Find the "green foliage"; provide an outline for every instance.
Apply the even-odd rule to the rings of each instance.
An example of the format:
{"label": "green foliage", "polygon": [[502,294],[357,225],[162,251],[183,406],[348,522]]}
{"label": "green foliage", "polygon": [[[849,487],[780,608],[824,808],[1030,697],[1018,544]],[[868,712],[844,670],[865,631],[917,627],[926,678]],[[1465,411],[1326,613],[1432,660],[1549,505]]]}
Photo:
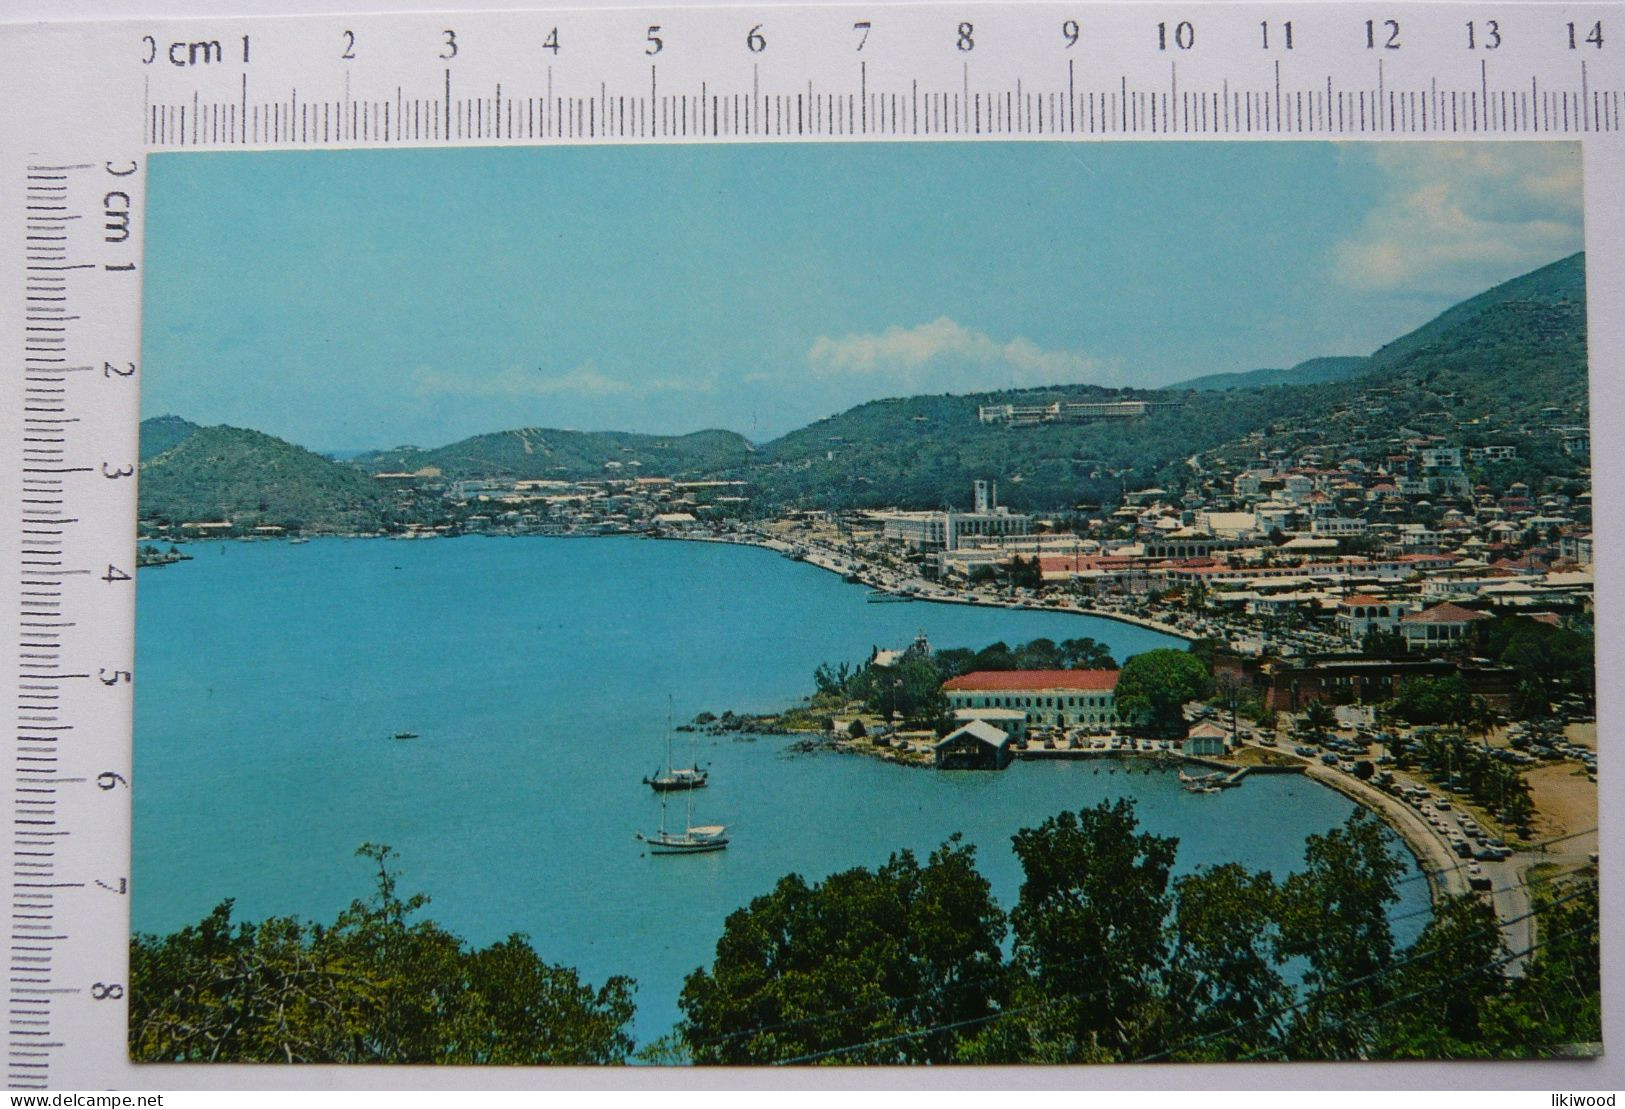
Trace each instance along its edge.
{"label": "green foliage", "polygon": [[147,418],[141,422],[139,430],[139,460],[143,463],[181,443],[199,429],[199,425],[172,415]]}
{"label": "green foliage", "polygon": [[1490,1054],[1493,1045],[1485,1038],[1483,1026],[1487,1013],[1508,990],[1503,961],[1507,955],[1493,908],[1478,895],[1468,894],[1447,898],[1436,907],[1434,916],[1393,977],[1397,1002],[1389,1011],[1380,1034],[1381,1056],[1393,1058],[1457,1058]]}
{"label": "green foliage", "polygon": [[[1528,684],[1521,707],[1533,709],[1564,695],[1579,695],[1585,702],[1595,704],[1595,641],[1590,631],[1550,625],[1522,616],[1502,616],[1482,623],[1475,628],[1479,653],[1514,668],[1521,684]],[[1540,713],[1518,714],[1526,718]]]}
{"label": "green foliage", "polygon": [[401,899],[389,847],[367,844],[357,852],[377,864],[377,893],[368,901],[354,901],[330,927],[283,917],[232,926],[232,901],[223,902],[204,920],[168,936],[135,935],[131,942],[129,1045],[132,1060],[148,1062],[233,1062],[586,1064],[624,1062],[633,1045],[626,1028],[633,1015],[632,980],[616,976],[596,990],[581,982],[574,970],[544,963],[521,933],[483,949],[474,949],[430,920],[409,920],[428,903],[422,894]]}
{"label": "green foliage", "polygon": [[1358,376],[1370,368],[1368,358],[1353,356],[1331,356],[1311,359],[1287,369],[1266,369],[1205,375],[1178,383],[1175,388],[1202,390],[1227,390],[1282,385],[1301,385],[1343,381]]}
{"label": "green foliage", "polygon": [[980,670],[1055,669],[1115,669],[1108,647],[1088,636],[1055,642],[1044,637],[1013,648],[1000,641],[976,651],[964,648],[950,648],[926,657],[914,657],[886,667],[823,663],[814,670],[815,703],[831,708],[860,701],[867,712],[914,727],[942,730],[951,720],[942,684],[955,676]]}
{"label": "green foliage", "polygon": [[1486,1035],[1500,1052],[1542,1056],[1574,1044],[1600,1043],[1602,1039],[1600,983],[1600,902],[1595,879],[1564,882],[1537,892],[1535,903],[1539,913],[1537,935],[1540,945],[1506,1003],[1484,1019]]}
{"label": "green foliage", "polygon": [[1068,1044],[1087,1057],[1101,1051],[1113,1057],[1133,1057],[1150,1045],[1157,1022],[1157,982],[1168,955],[1162,924],[1171,904],[1167,889],[1178,840],[1139,831],[1132,801],[1120,799],[1074,813],[1064,812],[1014,836],[1014,849],[1026,875],[1012,917],[1015,965],[1050,1005],[1031,1021],[1043,1040]]}
{"label": "green foliage", "polygon": [[437,448],[402,447],[359,455],[349,463],[367,473],[415,471],[425,468],[437,469],[447,480],[490,478],[571,480],[606,477],[606,463],[617,463],[619,476],[654,475],[691,478],[735,469],[745,464],[753,449],[745,437],[729,431],[709,430],[683,435],[650,435],[622,432],[584,432],[530,427],[479,435]]}
{"label": "green foliage", "polygon": [[1172,648],[1160,648],[1133,656],[1125,662],[1116,684],[1115,703],[1119,715],[1139,720],[1139,726],[1154,734],[1173,735],[1182,733],[1184,725],[1181,710],[1185,703],[1207,696],[1212,687],[1209,673],[1199,659],[1186,651]]}
{"label": "green foliage", "polygon": [[[391,516],[389,501],[372,479],[361,472],[260,432],[223,426],[195,428],[160,453],[145,457],[140,468],[139,507],[140,517],[170,524],[227,519],[245,530],[261,524],[308,530],[351,531],[379,529]],[[173,423],[159,422],[155,432],[161,442],[174,438]]]}
{"label": "green foliage", "polygon": [[1365,1012],[1391,995],[1391,986],[1380,974],[1393,962],[1393,939],[1387,915],[1388,906],[1399,898],[1393,886],[1403,867],[1389,846],[1383,823],[1361,808],[1343,826],[1322,836],[1310,836],[1305,852],[1306,870],[1289,876],[1281,890],[1279,953],[1308,961],[1305,981],[1312,991],[1310,1004],[1300,1012],[1289,1034],[1292,1054],[1316,1058],[1357,1056],[1371,1035]]}
{"label": "green foliage", "polygon": [[1464,680],[1458,674],[1440,678],[1419,677],[1408,680],[1401,687],[1389,707],[1395,717],[1413,724],[1460,724],[1469,719],[1473,712],[1473,698]]}
{"label": "green foliage", "polygon": [[692,1060],[701,1063],[768,1063],[789,1061],[840,1047],[837,1061],[856,1064],[950,1062],[958,1037],[951,1032],[905,1037],[908,1031],[977,1020],[992,1013],[998,998],[1004,918],[974,864],[974,849],[953,838],[933,853],[923,868],[909,851],[896,854],[877,872],[858,867],[809,886],[798,874],[783,877],[771,892],[728,917],[711,969],[698,969],[686,980],[679,1002],[684,1016],[678,1032]]}
{"label": "green foliage", "polygon": [[905,852],[878,871],[852,870],[811,886],[794,874],[729,918],[713,965],[688,977],[678,1035],[646,1050],[649,1061],[751,1064],[791,1061],[845,1062],[1069,1063],[1161,1059],[1504,1057],[1543,1054],[1601,1039],[1598,904],[1594,879],[1572,877],[1548,888],[1537,881],[1538,946],[1522,977],[1508,978],[1498,923],[1478,896],[1444,899],[1418,942],[1396,952],[1387,916],[1401,868],[1378,819],[1363,811],[1306,844],[1304,869],[1279,883],[1230,863],[1170,879],[1177,841],[1140,831],[1131,802],[1121,800],[1050,819],[1013,839],[1025,878],[1010,922],[1014,940],[1008,962],[999,953],[1005,926],[968,849],[951,840],[922,868]]}
{"label": "green foliage", "polygon": [[1309,705],[1304,715],[1304,723],[1312,736],[1321,741],[1325,740],[1327,733],[1336,726],[1336,711],[1324,701],[1315,701]]}
{"label": "green foliage", "polygon": [[1280,1014],[1292,1001],[1292,993],[1275,958],[1279,893],[1270,873],[1253,873],[1238,864],[1226,864],[1181,877],[1175,882],[1174,951],[1168,979],[1173,1011],[1189,1044],[1173,1054],[1177,1059],[1224,1060],[1268,1047],[1279,1037]]}

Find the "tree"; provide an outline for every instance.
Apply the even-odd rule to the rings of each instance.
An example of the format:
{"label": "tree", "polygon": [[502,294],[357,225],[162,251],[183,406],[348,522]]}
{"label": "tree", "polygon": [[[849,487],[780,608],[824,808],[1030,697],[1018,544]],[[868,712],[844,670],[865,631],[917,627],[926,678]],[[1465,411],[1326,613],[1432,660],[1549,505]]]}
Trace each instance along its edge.
{"label": "tree", "polygon": [[1309,966],[1303,978],[1311,996],[1290,1034],[1291,1052],[1301,1057],[1345,1058],[1357,1055],[1370,1036],[1362,1015],[1387,997],[1390,991],[1380,976],[1393,959],[1393,940],[1386,907],[1399,899],[1393,886],[1402,866],[1390,847],[1386,827],[1365,809],[1357,809],[1342,826],[1322,836],[1310,836],[1305,851],[1306,870],[1290,875],[1281,888],[1279,954],[1306,960]]}
{"label": "tree", "polygon": [[1368,629],[1361,643],[1361,653],[1368,655],[1400,655],[1406,653],[1406,642],[1403,635],[1396,630],[1387,630],[1375,625]]}
{"label": "tree", "polygon": [[1292,994],[1274,957],[1278,892],[1270,873],[1254,873],[1233,862],[1184,876],[1175,881],[1174,950],[1169,975],[1174,1011],[1186,1047],[1175,1049],[1174,1059],[1230,1060],[1273,1044],[1278,1038],[1278,1015],[1288,1007]]}
{"label": "tree", "polygon": [[1060,643],[1062,667],[1072,669],[1116,669],[1117,665],[1110,651],[1109,646],[1090,637],[1069,638]]}
{"label": "tree", "polygon": [[849,694],[862,700],[867,711],[889,721],[896,721],[910,727],[939,728],[948,717],[947,699],[941,688],[943,676],[933,658],[914,656],[890,666],[868,666],[859,671],[848,684]]}
{"label": "tree", "polygon": [[1471,694],[1462,678],[1458,674],[1442,678],[1415,677],[1402,685],[1391,705],[1391,710],[1395,716],[1413,724],[1457,724],[1466,720],[1471,712]]}
{"label": "tree", "polygon": [[1184,725],[1181,709],[1186,702],[1206,696],[1211,687],[1209,674],[1199,661],[1187,652],[1164,647],[1128,658],[1119,676],[1115,691],[1115,704],[1120,715],[1136,720],[1152,734],[1173,735],[1182,733]]}
{"label": "tree", "polygon": [[1394,993],[1405,1001],[1383,1010],[1375,1045],[1376,1053],[1386,1058],[1449,1058],[1500,1053],[1485,1039],[1483,1027],[1486,1012],[1507,989],[1503,960],[1506,954],[1494,908],[1474,894],[1447,897],[1437,907],[1425,931],[1407,951],[1394,976]]}
{"label": "tree", "polygon": [[1012,917],[1015,963],[1030,987],[1026,994],[1045,1004],[1025,1025],[1027,1038],[1051,1045],[1045,1052],[1060,1059],[1134,1058],[1156,1042],[1158,976],[1168,959],[1163,923],[1171,904],[1167,888],[1178,840],[1139,831],[1132,801],[1120,799],[1074,813],[1066,811],[1014,836],[1014,848],[1025,876]]}
{"label": "tree", "polygon": [[232,926],[232,901],[223,901],[204,920],[168,936],[136,935],[131,942],[129,1044],[132,1059],[144,1061],[475,1063],[622,1063],[631,1050],[632,980],[615,976],[596,990],[581,982],[575,970],[544,964],[521,933],[480,951],[430,921],[409,919],[429,902],[421,893],[401,899],[390,847],[366,844],[357,852],[377,863],[377,893],[367,901],[354,901],[330,927],[282,917]]}
{"label": "tree", "polygon": [[1337,722],[1335,712],[1331,706],[1321,701],[1315,701],[1308,706],[1304,718],[1305,724],[1317,742],[1324,742],[1328,731],[1335,728]]}
{"label": "tree", "polygon": [[954,838],[933,852],[924,868],[907,850],[894,855],[879,871],[856,868],[811,885],[797,875],[784,876],[774,889],[728,917],[711,967],[696,970],[685,982],[679,1002],[683,1014],[678,1033],[696,1063],[783,1063],[827,1051],[832,1062],[879,1064],[951,1061],[961,1034],[951,1029],[927,1036],[905,1035],[914,1030],[978,1020],[994,1012],[1002,983],[1000,946],[1006,922],[974,864],[974,849]]}
{"label": "tree", "polygon": [[1602,1036],[1600,982],[1600,904],[1595,877],[1567,881],[1536,891],[1537,948],[1505,1004],[1485,1015],[1486,1034],[1496,1039],[1508,1054],[1548,1055],[1578,1044],[1600,1043]]}

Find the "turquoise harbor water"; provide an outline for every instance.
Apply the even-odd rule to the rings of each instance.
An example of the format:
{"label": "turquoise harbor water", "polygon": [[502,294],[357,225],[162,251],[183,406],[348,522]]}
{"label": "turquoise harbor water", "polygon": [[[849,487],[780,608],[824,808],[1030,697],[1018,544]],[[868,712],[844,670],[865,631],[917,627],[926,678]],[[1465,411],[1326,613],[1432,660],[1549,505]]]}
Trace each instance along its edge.
{"label": "turquoise harbor water", "polygon": [[[679,723],[702,711],[780,709],[808,692],[818,662],[865,659],[873,645],[902,646],[922,628],[939,648],[1091,635],[1124,656],[1172,642],[1148,630],[1088,617],[946,605],[865,603],[864,588],[758,549],[649,540],[465,539],[422,542],[368,540],[192,545],[195,560],[139,574],[132,913],[137,931],[168,931],[197,920],[228,896],[242,921],[289,913],[324,921],[370,889],[367,865],[352,854],[363,841],[387,842],[400,851],[405,890],[430,893],[432,918],[479,945],[524,931],[548,960],[578,967],[594,983],[618,972],[636,977],[640,1043],[670,1030],[683,976],[709,959],[726,916],[792,870],[813,878],[856,865],[876,866],[902,846],[923,854],[954,832],[965,833],[1002,902],[1013,905],[1021,878],[1008,837],[1058,811],[1121,795],[1137,798],[1143,826],[1180,837],[1179,869],[1232,860],[1282,875],[1300,865],[1304,837],[1339,824],[1353,808],[1344,797],[1296,776],[1252,778],[1241,789],[1205,797],[1181,792],[1174,773],[1131,762],[1016,764],[1002,774],[925,772],[832,753],[792,755],[787,738],[697,737],[699,762],[711,766],[713,787],[695,794],[696,823],[727,822],[734,840],[728,851],[693,857],[646,857],[633,833],[657,827],[660,803],[640,780],[663,761],[668,696]],[[1420,931],[1427,884],[1405,881],[1395,932],[1406,942]]]}

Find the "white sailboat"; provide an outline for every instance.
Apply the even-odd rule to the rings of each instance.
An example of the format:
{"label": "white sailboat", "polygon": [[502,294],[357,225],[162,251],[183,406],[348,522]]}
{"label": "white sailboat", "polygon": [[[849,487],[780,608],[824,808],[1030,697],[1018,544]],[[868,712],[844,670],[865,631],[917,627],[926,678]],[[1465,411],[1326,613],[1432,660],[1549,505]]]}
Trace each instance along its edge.
{"label": "white sailboat", "polygon": [[647,844],[651,854],[693,854],[724,849],[729,843],[725,825],[693,825],[693,793],[688,796],[688,811],[684,832],[668,831],[666,825],[667,798],[661,796],[661,820],[659,830],[651,835],[637,834],[637,838]]}

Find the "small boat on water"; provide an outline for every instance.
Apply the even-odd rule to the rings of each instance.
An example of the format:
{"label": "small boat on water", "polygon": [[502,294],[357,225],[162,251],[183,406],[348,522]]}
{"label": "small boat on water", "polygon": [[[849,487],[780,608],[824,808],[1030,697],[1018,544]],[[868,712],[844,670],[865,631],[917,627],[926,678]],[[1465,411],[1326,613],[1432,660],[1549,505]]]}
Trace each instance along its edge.
{"label": "small boat on water", "polygon": [[668,766],[666,770],[644,778],[644,782],[657,792],[666,792],[698,789],[708,785],[708,771],[699,767],[679,768]]}
{"label": "small boat on water", "polygon": [[688,814],[683,832],[667,831],[666,820],[667,801],[663,794],[661,800],[661,819],[658,831],[648,836],[638,832],[635,837],[645,843],[651,854],[691,854],[715,851],[725,849],[729,842],[725,825],[693,825],[693,796],[690,792],[688,800]]}
{"label": "small boat on water", "polygon": [[906,593],[875,589],[871,589],[866,596],[867,603],[902,603],[914,601],[912,596]]}
{"label": "small boat on water", "polygon": [[392,738],[399,740],[407,740],[419,738],[418,733],[407,731],[393,733]]}
{"label": "small boat on water", "polygon": [[645,783],[657,792],[686,791],[702,788],[708,785],[708,771],[698,767],[694,759],[691,739],[691,765],[686,768],[675,768],[672,763],[672,725],[670,709],[668,707],[668,725],[666,735],[667,756],[665,769],[642,779]]}

